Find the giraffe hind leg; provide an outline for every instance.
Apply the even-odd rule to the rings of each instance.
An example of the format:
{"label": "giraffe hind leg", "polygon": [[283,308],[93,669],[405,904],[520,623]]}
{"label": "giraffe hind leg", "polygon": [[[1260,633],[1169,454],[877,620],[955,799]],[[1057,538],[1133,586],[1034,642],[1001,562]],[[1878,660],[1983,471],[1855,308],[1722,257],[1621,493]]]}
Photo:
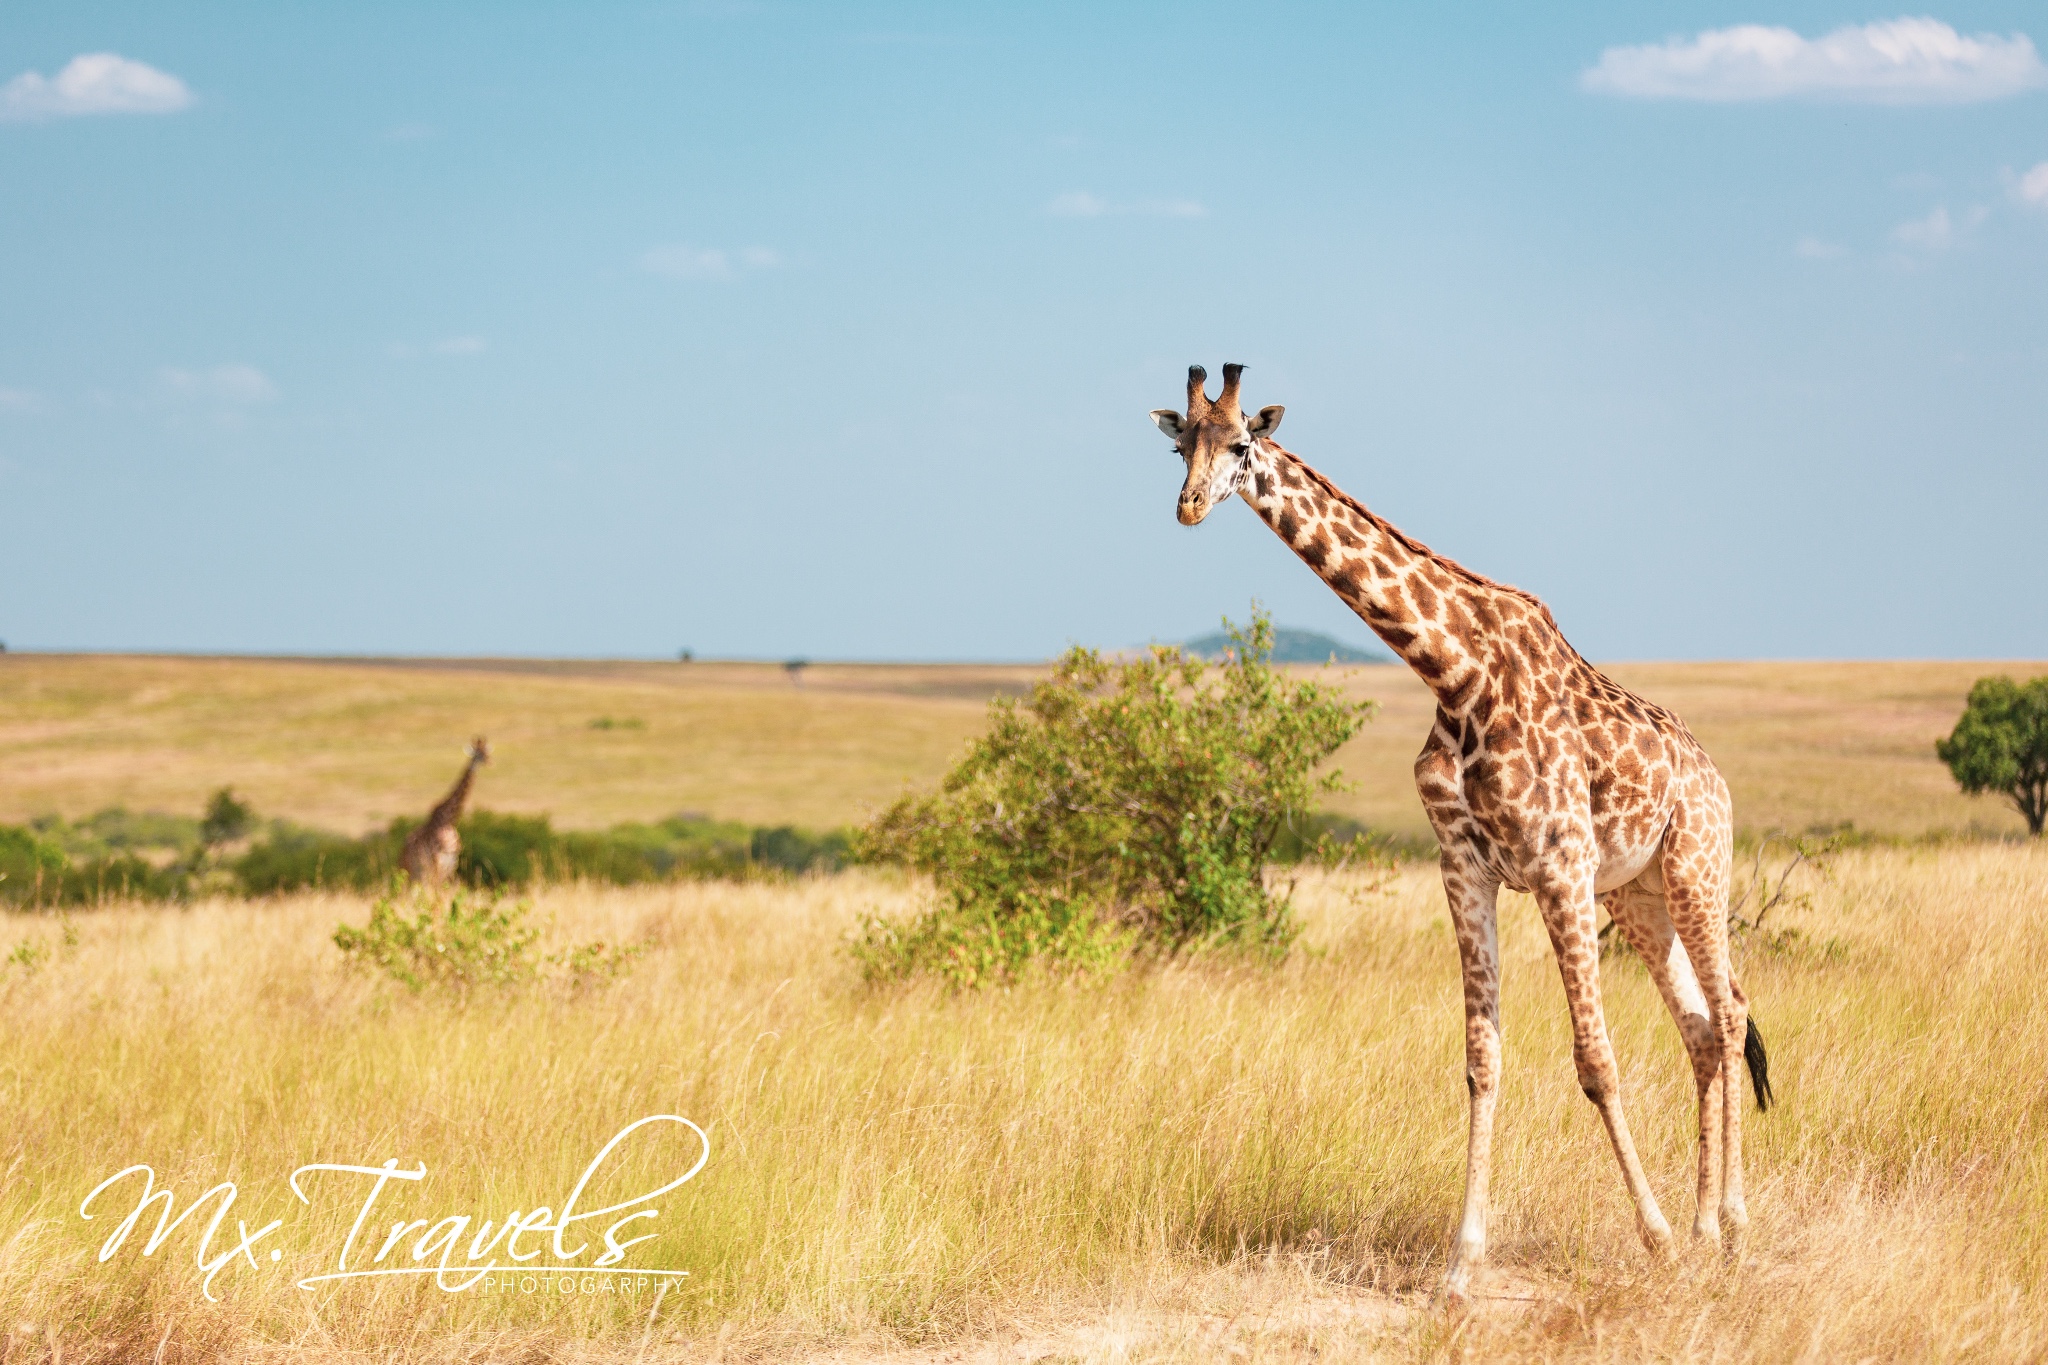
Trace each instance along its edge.
{"label": "giraffe hind leg", "polygon": [[1653,980],[1677,1028],[1693,1070],[1698,1104],[1698,1158],[1696,1215],[1692,1231],[1695,1240],[1719,1240],[1720,1131],[1722,1054],[1704,996],[1683,944],[1678,939],[1662,894],[1636,882],[1602,896],[1603,904]]}
{"label": "giraffe hind leg", "polygon": [[[1666,836],[1661,868],[1668,916],[1692,966],[1706,1005],[1719,1055],[1719,1103],[1721,1163],[1720,1218],[1724,1249],[1732,1254],[1747,1224],[1741,1144],[1743,1070],[1750,1068],[1748,1043],[1751,1036],[1745,999],[1733,979],[1726,918],[1729,860],[1725,825],[1715,828],[1681,805]],[[1750,1072],[1753,1084],[1758,1075],[1769,1078],[1760,1064]],[[1761,1036],[1757,1034],[1756,1051],[1762,1053]]]}
{"label": "giraffe hind leg", "polygon": [[1652,1255],[1662,1259],[1671,1256],[1672,1235],[1643,1171],[1622,1109],[1618,1069],[1602,1013],[1595,929],[1595,899],[1592,893],[1590,868],[1583,875],[1536,887],[1535,895],[1553,946],[1572,1016],[1574,1064],[1582,1090],[1599,1111],[1635,1210],[1639,1234]]}

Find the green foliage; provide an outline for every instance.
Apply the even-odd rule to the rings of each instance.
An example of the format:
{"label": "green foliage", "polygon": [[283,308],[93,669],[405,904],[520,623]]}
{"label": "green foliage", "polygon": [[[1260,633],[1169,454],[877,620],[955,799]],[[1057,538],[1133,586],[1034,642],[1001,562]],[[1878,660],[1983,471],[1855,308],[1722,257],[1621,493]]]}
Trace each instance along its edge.
{"label": "green foliage", "polygon": [[202,848],[209,850],[244,837],[256,826],[255,812],[247,803],[237,798],[231,788],[224,787],[213,793],[199,827],[198,838]]}
{"label": "green foliage", "polygon": [[560,865],[560,839],[547,816],[525,816],[478,810],[466,817],[457,825],[462,847],[456,875],[465,885],[481,887],[529,885]]}
{"label": "green foliage", "polygon": [[108,807],[74,824],[52,814],[32,819],[29,827],[42,839],[59,847],[71,860],[86,861],[122,853],[154,853],[172,860],[189,857],[200,845],[200,822],[192,817],[153,811],[131,812],[122,807]]}
{"label": "green foliage", "polygon": [[43,887],[61,878],[68,865],[68,859],[60,847],[39,837],[32,830],[16,827],[0,827],[0,897],[16,905],[43,904]]}
{"label": "green foliage", "polygon": [[273,822],[265,838],[256,842],[231,865],[235,880],[245,895],[273,895],[309,887],[363,891],[385,884],[396,871],[403,838],[402,827],[380,832],[358,839],[280,821]]}
{"label": "green foliage", "polygon": [[[843,864],[848,839],[841,833],[818,834],[789,827],[762,828],[682,814],[656,824],[626,823],[601,831],[554,831],[549,818],[476,811],[458,825],[462,848],[456,875],[461,884],[481,888],[517,887],[544,880],[581,880],[624,885],[683,879],[731,879],[835,869]],[[246,895],[267,895],[314,886],[368,890],[384,885],[396,870],[404,839],[415,822],[400,819],[383,831],[358,839],[280,823],[233,864],[236,880]]]}
{"label": "green foliage", "polygon": [[458,891],[444,904],[422,899],[403,910],[396,895],[381,896],[373,903],[369,921],[364,927],[338,926],[333,941],[350,963],[379,970],[416,992],[432,988],[465,991],[478,986],[509,987],[528,984],[556,971],[572,985],[587,984],[619,975],[644,948],[639,944],[621,948],[596,941],[543,957],[536,948],[539,932],[526,922],[531,908],[525,901],[508,905],[495,895],[479,899]]}
{"label": "green foliage", "polygon": [[1964,712],[1950,736],[1936,742],[1936,751],[1964,792],[1974,794],[1990,792],[2007,796],[2025,819],[2030,836],[2039,837],[2048,818],[2048,677],[2038,677],[2022,685],[2005,676],[1980,678],[1971,689]]}
{"label": "green foliage", "polygon": [[187,883],[185,869],[177,866],[158,867],[131,853],[113,853],[74,862],[60,845],[24,828],[0,826],[0,901],[34,909],[80,905],[118,898],[175,899],[184,893]]}
{"label": "green foliage", "polygon": [[933,793],[904,797],[859,834],[854,853],[863,861],[903,863],[935,877],[942,903],[907,924],[865,921],[853,950],[870,977],[930,971],[965,986],[1009,979],[1030,964],[1092,971],[1127,959],[1133,950],[1172,954],[1225,943],[1280,955],[1295,935],[1289,901],[1267,889],[1263,871],[1280,833],[1307,821],[1314,798],[1341,785],[1336,772],[1317,777],[1316,770],[1374,709],[1314,682],[1292,682],[1271,666],[1272,626],[1259,612],[1247,630],[1230,629],[1236,647],[1216,666],[1165,646],[1123,663],[1077,647],[1021,702],[1003,697],[991,703],[989,728]]}

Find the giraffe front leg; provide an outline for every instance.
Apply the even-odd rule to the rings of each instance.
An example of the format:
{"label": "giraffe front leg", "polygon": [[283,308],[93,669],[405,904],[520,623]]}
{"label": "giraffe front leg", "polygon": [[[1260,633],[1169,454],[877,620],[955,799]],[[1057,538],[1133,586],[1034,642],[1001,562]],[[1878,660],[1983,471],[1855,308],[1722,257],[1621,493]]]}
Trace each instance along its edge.
{"label": "giraffe front leg", "polygon": [[1470,1303],[1474,1275],[1484,1263],[1486,1251],[1486,1221],[1494,1113],[1500,1078],[1499,983],[1496,909],[1497,885],[1460,865],[1447,854],[1444,860],[1443,877],[1460,954],[1465,1016],[1466,1085],[1471,1108],[1463,1211],[1444,1286],[1445,1301],[1456,1308]]}

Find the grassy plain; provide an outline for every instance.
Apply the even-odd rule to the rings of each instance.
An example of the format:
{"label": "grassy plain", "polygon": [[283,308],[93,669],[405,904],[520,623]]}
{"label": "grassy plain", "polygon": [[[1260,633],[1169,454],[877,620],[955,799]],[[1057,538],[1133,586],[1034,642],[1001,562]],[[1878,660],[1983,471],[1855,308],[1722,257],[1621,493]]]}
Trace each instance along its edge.
{"label": "grassy plain", "polygon": [[[742,821],[826,827],[858,821],[911,784],[933,782],[982,724],[990,696],[1022,693],[1041,670],[1027,666],[812,665],[797,682],[775,664],[501,661],[326,661],[0,655],[0,822],[53,812],[74,818],[109,805],[197,812],[212,789],[232,783],[265,813],[353,832],[421,811],[446,789],[471,733],[488,734],[496,755],[477,797],[492,809],[552,814],[560,827],[588,827],[691,810]],[[2020,820],[1998,800],[1960,796],[1931,748],[1952,726],[1972,680],[1986,673],[2042,674],[2048,663],[1912,662],[1613,664],[1617,679],[1684,715],[1729,777],[1742,827],[1799,829],[1846,820],[1891,835],[1970,827],[2017,833]],[[1332,807],[1396,834],[1427,835],[1409,770],[1433,714],[1429,694],[1404,667],[1312,670],[1382,703],[1382,713],[1334,760],[1357,785]]]}
{"label": "grassy plain", "polygon": [[[2048,931],[2048,848],[1980,844],[1848,854],[1774,945],[1744,940],[1737,967],[1771,1045],[1780,1106],[1748,1121],[1752,1235],[1737,1267],[1701,1253],[1666,1271],[1645,1262],[1600,1127],[1572,1080],[1568,1025],[1545,937],[1526,899],[1503,904],[1507,1078],[1500,1109],[1490,1301],[1462,1326],[1428,1307],[1458,1203],[1464,1125],[1455,954],[1434,876],[1411,866],[1384,883],[1305,881],[1306,947],[1278,970],[1211,961],[1086,985],[1035,984],[972,996],[860,985],[837,943],[864,908],[902,909],[916,888],[863,873],[782,885],[543,890],[536,905],[555,942],[601,937],[650,945],[633,973],[604,989],[422,997],[345,970],[328,934],[367,905],[342,896],[93,911],[71,923],[19,915],[0,922],[0,948],[36,944],[0,969],[0,1353],[7,1360],[899,1360],[1490,1359],[1770,1361],[2038,1359],[2048,1352],[2048,998],[2038,989],[2037,946]],[[671,1295],[442,1294],[415,1279],[292,1287],[334,1260],[363,1186],[318,1184],[301,1207],[285,1178],[305,1162],[426,1164],[428,1179],[384,1194],[366,1241],[391,1221],[554,1205],[605,1139],[631,1119],[662,1111],[692,1117],[711,1134],[710,1164],[661,1206],[632,1262],[691,1272]],[[1624,957],[1603,970],[1632,1126],[1673,1224],[1689,1222],[1691,1091],[1675,1034],[1639,967]],[[132,1242],[102,1265],[94,1253],[136,1190],[90,1225],[77,1216],[85,1192],[129,1163],[150,1163],[183,1204],[222,1179],[241,1193],[225,1227],[284,1219],[279,1260],[236,1261],[202,1298],[193,1220],[147,1261]]]}

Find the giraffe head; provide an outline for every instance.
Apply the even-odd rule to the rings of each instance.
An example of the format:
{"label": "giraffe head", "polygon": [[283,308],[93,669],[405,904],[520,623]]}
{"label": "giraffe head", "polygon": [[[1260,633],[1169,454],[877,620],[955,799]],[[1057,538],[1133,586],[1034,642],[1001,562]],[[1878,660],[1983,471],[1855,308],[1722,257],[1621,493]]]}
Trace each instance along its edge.
{"label": "giraffe head", "polygon": [[1189,369],[1186,415],[1171,409],[1152,410],[1150,416],[1186,462],[1187,474],[1177,505],[1178,520],[1188,527],[1200,523],[1212,508],[1236,494],[1242,487],[1253,461],[1258,443],[1276,430],[1285,409],[1277,405],[1265,407],[1248,419],[1239,408],[1239,390],[1243,364],[1225,364],[1222,394],[1212,403],[1205,394],[1206,372],[1198,365]]}
{"label": "giraffe head", "polygon": [[482,735],[473,739],[469,752],[470,761],[475,764],[484,764],[490,760],[490,752],[487,740]]}

